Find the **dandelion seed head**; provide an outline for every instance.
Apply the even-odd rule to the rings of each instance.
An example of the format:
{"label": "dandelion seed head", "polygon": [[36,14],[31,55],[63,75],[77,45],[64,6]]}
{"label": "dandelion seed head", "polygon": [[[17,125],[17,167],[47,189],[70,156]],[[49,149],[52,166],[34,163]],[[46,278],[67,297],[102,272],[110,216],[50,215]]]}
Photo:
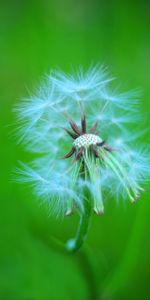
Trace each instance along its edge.
{"label": "dandelion seed head", "polygon": [[39,199],[49,204],[52,212],[57,215],[62,214],[70,215],[76,209],[83,212],[83,203],[86,199],[85,190],[87,190],[93,206],[93,210],[98,214],[104,213],[104,203],[103,198],[110,197],[128,199],[133,203],[140,196],[143,189],[143,185],[149,180],[150,172],[150,166],[149,151],[146,146],[141,147],[137,142],[146,130],[136,130],[135,126],[139,121],[141,117],[139,95],[141,94],[135,90],[121,93],[116,89],[112,89],[110,82],[115,78],[109,76],[106,68],[97,65],[89,67],[86,72],[81,66],[77,71],[67,74],[60,70],[56,70],[47,75],[44,81],[33,96],[23,99],[14,109],[17,116],[17,126],[16,135],[18,142],[22,144],[28,151],[36,153],[37,158],[28,164],[20,163],[15,173],[15,178],[18,182],[31,184],[33,192]]}
{"label": "dandelion seed head", "polygon": [[101,143],[102,141],[102,140],[99,136],[92,134],[84,134],[82,135],[77,138],[76,139],[73,144],[75,145],[73,146],[77,149],[80,149],[82,147],[87,148],[92,145],[96,145],[97,143]]}

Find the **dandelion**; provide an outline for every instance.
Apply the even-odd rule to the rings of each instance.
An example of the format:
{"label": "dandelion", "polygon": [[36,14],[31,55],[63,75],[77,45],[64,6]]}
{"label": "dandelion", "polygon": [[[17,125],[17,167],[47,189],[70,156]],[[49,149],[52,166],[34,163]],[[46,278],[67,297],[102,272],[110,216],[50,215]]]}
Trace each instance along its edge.
{"label": "dandelion", "polygon": [[110,85],[113,78],[109,78],[108,74],[103,67],[95,66],[97,67],[90,67],[86,72],[81,68],[71,76],[60,71],[52,71],[50,75],[46,76],[45,81],[32,97],[25,99],[15,107],[15,111],[17,112],[18,124],[17,134],[19,135],[19,142],[23,143],[27,150],[31,152],[37,153],[36,158],[29,164],[20,163],[20,166],[16,170],[16,179],[17,181],[31,184],[34,194],[39,198],[49,204],[51,211],[57,215],[71,215],[76,209],[81,217],[79,227],[75,238],[67,243],[68,249],[73,250],[79,249],[86,237],[92,210],[98,215],[104,214],[104,203],[106,199],[113,196],[117,199],[128,199],[133,203],[138,199],[144,190],[143,186],[147,180],[150,174],[149,159],[149,154],[145,147],[137,145],[137,149],[134,149],[137,140],[141,134],[133,131],[131,126],[139,120],[139,110],[138,91],[133,91],[121,94],[116,91],[111,90]]}

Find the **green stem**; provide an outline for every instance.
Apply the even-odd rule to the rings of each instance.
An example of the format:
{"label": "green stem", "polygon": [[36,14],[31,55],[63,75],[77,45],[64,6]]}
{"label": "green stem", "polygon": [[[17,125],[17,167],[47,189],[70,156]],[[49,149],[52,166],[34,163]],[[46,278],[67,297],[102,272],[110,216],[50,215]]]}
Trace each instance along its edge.
{"label": "green stem", "polygon": [[[76,253],[72,257],[72,253],[70,251],[71,258],[75,259],[76,263],[77,262],[82,273],[87,285],[88,295],[88,299],[86,300],[96,300],[101,299],[99,296],[99,289],[96,280],[96,276],[93,263],[91,257],[90,253],[88,253],[87,249],[82,249],[82,250]],[[33,227],[31,228],[34,238],[38,239],[52,251],[52,249],[55,253],[59,253],[63,256],[68,256],[69,254],[63,242],[53,236],[50,236],[49,233],[42,229],[35,227],[37,228]]]}
{"label": "green stem", "polygon": [[[80,221],[76,235],[74,239],[72,242],[68,241],[67,246],[65,248],[65,244],[61,241],[53,236],[50,236],[48,232],[44,229],[44,230],[40,227],[36,228],[32,226],[32,229],[31,227],[33,233],[36,238],[41,240],[44,244],[52,250],[66,256],[70,253],[71,257],[74,257],[77,261],[87,284],[88,294],[88,300],[94,300],[101,299],[99,296],[99,289],[97,285],[95,273],[94,266],[90,257],[90,253],[87,252],[87,249],[82,249],[78,252],[76,251],[79,250],[83,243],[86,237],[88,230],[90,222],[90,218],[92,210],[92,206],[90,202],[86,199],[84,202],[84,212],[82,213]],[[68,247],[69,243],[74,245],[74,247]],[[71,254],[75,252],[77,252],[73,256]]]}
{"label": "green stem", "polygon": [[96,280],[96,276],[94,266],[89,253],[88,253],[87,249],[82,250],[77,253],[76,256],[78,259],[79,266],[82,272],[87,284],[88,292],[88,300],[100,300],[101,298],[99,294],[99,287]]}
{"label": "green stem", "polygon": [[79,250],[84,242],[86,238],[89,227],[91,214],[92,210],[92,202],[87,199],[85,199],[84,204],[84,209],[81,215],[80,220],[77,231],[76,235],[74,239],[68,240],[66,247],[69,252],[75,252]]}

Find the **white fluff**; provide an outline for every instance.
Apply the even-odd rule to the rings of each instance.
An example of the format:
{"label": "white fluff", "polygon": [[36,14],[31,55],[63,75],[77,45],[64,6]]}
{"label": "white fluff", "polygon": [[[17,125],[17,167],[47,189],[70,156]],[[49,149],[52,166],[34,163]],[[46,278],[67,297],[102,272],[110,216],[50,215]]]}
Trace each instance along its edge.
{"label": "white fluff", "polygon": [[[32,97],[23,99],[22,102],[16,105],[15,110],[18,119],[17,136],[19,136],[18,141],[22,143],[28,151],[40,154],[39,158],[33,161],[29,167],[22,162],[16,170],[16,181],[23,183],[29,183],[32,185],[34,192],[37,196],[50,204],[56,214],[65,213],[71,205],[83,210],[84,192],[86,186],[93,196],[93,201],[102,201],[96,196],[102,197],[103,192],[106,195],[112,194],[116,197],[121,198],[130,198],[131,201],[138,197],[140,191],[142,190],[141,185],[148,180],[150,173],[150,166],[149,151],[145,148],[138,145],[136,141],[143,132],[137,132],[135,123],[139,120],[140,110],[137,91],[133,91],[125,93],[120,93],[115,90],[111,91],[110,84],[113,78],[109,78],[105,68],[98,65],[94,67],[90,67],[87,71],[80,67],[78,71],[70,75],[60,71],[53,71],[46,77],[45,81]],[[62,128],[68,126],[68,121],[73,118],[79,125],[83,110],[86,112],[87,127],[91,127],[99,119],[99,124],[97,132],[101,139],[106,139],[110,146],[114,149],[114,153],[105,155],[103,151],[104,163],[99,162],[97,168],[89,157],[84,158],[86,159],[90,177],[84,181],[79,175],[79,163],[71,164],[71,159],[61,161],[61,157],[71,148],[73,143]],[[103,204],[99,202],[102,208]],[[98,202],[94,206],[99,205]]]}

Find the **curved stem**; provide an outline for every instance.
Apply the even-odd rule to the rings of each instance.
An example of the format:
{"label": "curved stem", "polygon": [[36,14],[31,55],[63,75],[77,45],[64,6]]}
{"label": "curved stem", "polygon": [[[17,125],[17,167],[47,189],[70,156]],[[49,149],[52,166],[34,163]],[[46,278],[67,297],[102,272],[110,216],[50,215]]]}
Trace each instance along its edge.
{"label": "curved stem", "polygon": [[[54,251],[66,256],[70,253],[70,257],[74,257],[77,261],[87,284],[88,294],[88,300],[94,300],[101,299],[99,295],[99,289],[96,280],[94,266],[90,257],[90,253],[87,252],[87,249],[82,249],[78,253],[77,250],[79,250],[83,243],[86,237],[88,230],[90,222],[90,218],[92,210],[92,206],[90,202],[86,199],[84,202],[84,210],[81,216],[80,222],[78,228],[75,238],[67,243],[67,247],[65,247],[65,244],[54,236],[50,236],[48,232],[39,227],[38,228],[33,227],[31,228],[33,233],[36,238],[41,240],[45,245],[51,249],[55,250]],[[75,255],[71,256],[73,252],[77,252]],[[72,245],[72,247],[69,246]]]}
{"label": "curved stem", "polygon": [[80,220],[77,231],[76,235],[74,239],[68,240],[66,247],[69,252],[74,252],[78,251],[84,242],[86,238],[90,223],[90,219],[92,210],[92,202],[87,199],[85,199],[84,204],[84,209],[81,215]]}
{"label": "curved stem", "polygon": [[94,266],[92,262],[91,258],[87,250],[87,249],[82,250],[77,253],[76,255],[78,259],[79,266],[86,281],[88,290],[88,300],[100,300],[101,298],[99,294],[99,287],[96,280],[96,276]]}

